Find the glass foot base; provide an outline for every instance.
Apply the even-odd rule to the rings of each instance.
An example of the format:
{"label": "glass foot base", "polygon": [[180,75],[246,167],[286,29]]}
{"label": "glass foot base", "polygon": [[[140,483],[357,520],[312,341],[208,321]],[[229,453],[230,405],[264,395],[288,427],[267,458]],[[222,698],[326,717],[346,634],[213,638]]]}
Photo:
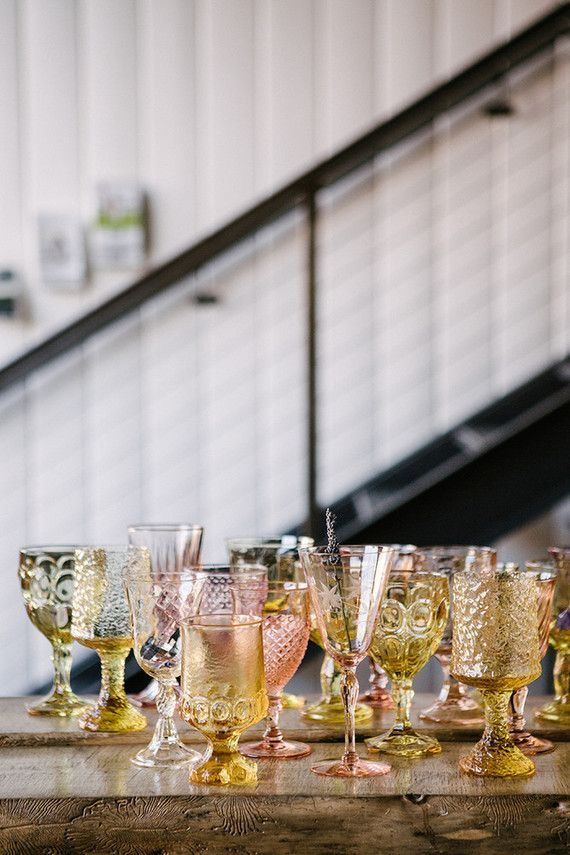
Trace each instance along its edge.
{"label": "glass foot base", "polygon": [[550,753],[555,750],[555,746],[551,741],[536,737],[526,731],[520,732],[511,732],[511,737],[514,744],[521,752],[527,756],[532,756],[538,754]]}
{"label": "glass foot base", "polygon": [[[312,705],[303,711],[302,716],[308,720],[322,722],[328,724],[333,724],[344,725],[345,719],[344,709],[341,699],[332,702],[324,700],[322,700]],[[370,706],[358,703],[355,712],[355,721],[357,725],[362,724],[371,720],[373,716],[373,712]]]}
{"label": "glass foot base", "polygon": [[427,755],[440,753],[442,749],[438,740],[433,737],[411,730],[405,732],[391,731],[385,734],[365,740],[368,750],[383,752],[402,757],[411,758],[423,757]]}
{"label": "glass foot base", "polygon": [[470,754],[460,759],[459,766],[465,773],[485,777],[527,777],[533,774],[535,770],[534,763],[527,757],[514,745],[490,746],[480,741]]}
{"label": "glass foot base", "polygon": [[563,724],[570,725],[570,702],[566,703],[556,699],[554,701],[543,707],[535,713],[535,717],[539,720],[557,722]]}
{"label": "glass foot base", "polygon": [[311,766],[311,771],[316,774],[324,776],[350,778],[359,778],[379,776],[384,775],[391,771],[391,767],[385,763],[359,759],[353,764],[349,765],[343,761],[323,761]]}
{"label": "glass foot base", "polygon": [[81,715],[89,708],[91,702],[85,699],[81,699],[71,692],[62,695],[53,693],[34,704],[25,706],[29,715],[36,716],[71,717]]}
{"label": "glass foot base", "polygon": [[82,729],[94,732],[122,732],[144,730],[147,725],[147,719],[128,702],[123,704],[106,706],[97,704],[91,707],[84,712],[79,721],[79,725]]}
{"label": "glass foot base", "polygon": [[282,693],[281,700],[282,708],[295,709],[299,709],[304,706],[306,701],[304,697],[299,696],[289,693]]}
{"label": "glass foot base", "polygon": [[309,755],[313,749],[307,744],[290,741],[283,741],[274,746],[268,742],[262,741],[257,743],[250,742],[240,745],[240,750],[242,754],[248,757],[281,760],[298,758]]}
{"label": "glass foot base", "polygon": [[257,764],[237,752],[236,753],[210,756],[206,761],[193,768],[190,773],[190,783],[213,785],[251,785],[257,783]]}
{"label": "glass foot base", "polygon": [[393,710],[395,705],[391,694],[388,689],[372,689],[359,696],[359,701],[374,709],[387,710]]}
{"label": "glass foot base", "polygon": [[436,723],[461,725],[468,726],[479,726],[484,724],[484,710],[473,699],[466,697],[454,699],[448,699],[445,701],[437,701],[430,707],[422,711],[419,716],[420,719]]}
{"label": "glass foot base", "polygon": [[138,766],[156,768],[167,768],[178,769],[193,763],[197,763],[202,759],[202,755],[192,749],[187,747],[180,742],[164,742],[155,747],[150,746],[138,752],[135,756],[131,758],[131,762]]}

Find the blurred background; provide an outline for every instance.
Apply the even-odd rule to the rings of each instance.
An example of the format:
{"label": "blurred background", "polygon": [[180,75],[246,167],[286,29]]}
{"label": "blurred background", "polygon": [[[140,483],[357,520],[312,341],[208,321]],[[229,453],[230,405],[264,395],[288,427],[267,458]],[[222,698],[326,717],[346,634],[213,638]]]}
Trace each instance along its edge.
{"label": "blurred background", "polygon": [[[496,544],[504,561],[546,556],[546,546],[570,542],[570,285],[570,13],[567,5],[537,0],[0,0],[0,557],[6,582],[0,603],[1,693],[34,693],[50,680],[49,645],[26,618],[16,576],[19,546],[32,544],[124,542],[128,523],[188,521],[205,525],[205,560],[224,560],[224,536],[307,531],[322,539],[323,507],[333,506],[344,541]],[[427,668],[416,688],[439,688],[438,668]],[[88,653],[75,648],[78,669]],[[548,672],[534,688],[548,689]],[[296,688],[311,688],[301,674]]]}

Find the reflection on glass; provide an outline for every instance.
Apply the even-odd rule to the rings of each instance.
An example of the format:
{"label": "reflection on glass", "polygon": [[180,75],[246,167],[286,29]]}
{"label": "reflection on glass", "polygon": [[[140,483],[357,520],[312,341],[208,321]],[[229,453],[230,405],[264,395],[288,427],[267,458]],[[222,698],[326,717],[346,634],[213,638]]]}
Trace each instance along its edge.
{"label": "reflection on glass", "polygon": [[563,724],[570,725],[570,547],[550,547],[549,552],[553,559],[557,569],[558,577],[553,599],[553,608],[550,629],[550,642],[556,653],[553,675],[554,679],[555,699],[536,712],[536,717],[541,720],[557,722]]}

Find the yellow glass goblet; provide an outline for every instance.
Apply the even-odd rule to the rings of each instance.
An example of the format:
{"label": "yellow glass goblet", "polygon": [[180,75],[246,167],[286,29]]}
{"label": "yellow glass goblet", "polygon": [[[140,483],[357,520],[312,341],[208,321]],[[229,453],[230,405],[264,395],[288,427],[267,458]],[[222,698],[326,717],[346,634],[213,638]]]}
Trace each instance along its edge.
{"label": "yellow glass goblet", "polygon": [[410,710],[413,697],[412,680],[427,663],[439,645],[445,629],[449,606],[449,584],[445,573],[423,571],[421,557],[415,553],[411,566],[393,571],[390,575],[374,631],[370,652],[371,658],[382,666],[392,681],[392,693],[396,706],[396,720],[390,731],[365,741],[367,748],[409,758],[414,758],[441,752],[441,746],[436,738],[415,730],[410,723]]}
{"label": "yellow glass goblet", "polygon": [[570,546],[568,547],[552,547],[548,550],[553,559],[557,569],[558,577],[553,599],[553,608],[550,629],[550,642],[556,653],[553,676],[554,680],[555,696],[554,700],[543,707],[535,714],[539,720],[557,722],[563,724],[570,725]]}
{"label": "yellow glass goblet", "polygon": [[64,717],[80,715],[89,705],[89,701],[79,698],[73,693],[70,683],[72,638],[71,634],[72,600],[75,577],[74,562],[74,547],[56,547],[46,546],[25,548],[20,551],[19,576],[25,607],[30,620],[52,645],[52,660],[54,668],[54,685],[49,695],[38,702],[27,707],[28,714]]}
{"label": "yellow glass goblet", "polygon": [[97,703],[83,713],[79,721],[81,728],[92,731],[119,732],[144,729],[147,723],[146,718],[130,704],[125,694],[124,679],[124,664],[133,642],[129,608],[123,584],[123,575],[128,572],[143,575],[150,573],[148,550],[133,547],[76,548],[75,555],[75,567],[76,581],[73,598],[72,636],[81,644],[97,651],[101,660],[101,690]]}
{"label": "yellow glass goblet", "polygon": [[190,782],[212,785],[256,784],[257,779],[257,764],[239,753],[238,744],[240,733],[265,717],[269,706],[265,686],[261,617],[226,613],[220,614],[200,615],[181,625],[182,645],[182,669],[180,714],[184,720],[202,733],[210,743],[202,762],[190,771]]}
{"label": "yellow glass goblet", "polygon": [[541,674],[536,581],[532,574],[521,572],[513,565],[501,565],[497,567],[474,568],[456,573],[454,579],[454,632],[451,671],[459,681],[479,688],[485,704],[486,725],[483,735],[470,754],[460,760],[460,769],[471,774],[496,777],[529,776],[535,771],[534,763],[516,747],[509,732],[508,710],[511,693],[536,679]]}

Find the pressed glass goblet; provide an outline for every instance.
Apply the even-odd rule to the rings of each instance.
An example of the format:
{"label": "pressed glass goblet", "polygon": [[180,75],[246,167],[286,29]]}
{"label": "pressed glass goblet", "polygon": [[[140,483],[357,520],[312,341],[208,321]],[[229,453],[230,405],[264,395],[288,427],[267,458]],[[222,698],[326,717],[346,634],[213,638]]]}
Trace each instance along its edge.
{"label": "pressed glass goblet", "polygon": [[511,777],[532,775],[535,768],[533,762],[516,747],[509,732],[508,706],[512,691],[527,685],[541,675],[536,582],[532,574],[521,572],[511,564],[497,567],[474,568],[456,573],[454,577],[454,633],[451,670],[457,679],[480,690],[485,706],[486,725],[482,737],[470,754],[459,761],[462,771],[481,776]]}
{"label": "pressed glass goblet", "polygon": [[156,704],[159,715],[151,742],[131,759],[134,764],[147,767],[176,768],[201,759],[201,755],[184,745],[180,740],[173,717],[176,705],[177,678],[181,672],[181,660],[180,623],[194,616],[204,574],[191,570],[169,570],[167,574],[159,572],[155,566],[147,575],[131,574],[125,576],[127,596],[131,612],[135,656],[140,667],[157,682],[158,688]]}
{"label": "pressed glass goblet", "polygon": [[435,653],[443,673],[443,684],[437,700],[429,708],[422,710],[419,717],[424,720],[439,723],[470,726],[482,724],[484,720],[484,711],[475,699],[471,697],[466,687],[456,680],[450,673],[453,629],[453,577],[455,572],[462,570],[476,562],[488,561],[493,564],[496,560],[496,551],[488,547],[468,546],[431,546],[421,548],[419,553],[423,556],[425,568],[443,572],[447,575],[450,589],[450,608],[447,622],[442,640]]}
{"label": "pressed glass goblet", "polygon": [[257,780],[257,764],[239,753],[238,740],[241,733],[266,715],[268,706],[264,674],[261,617],[228,613],[200,615],[181,625],[182,645],[182,692],[180,711],[182,718],[202,733],[209,742],[203,761],[190,772],[190,782],[210,785],[255,784]]}
{"label": "pressed glass goblet", "polygon": [[554,561],[558,575],[553,598],[553,608],[550,629],[550,643],[556,652],[553,676],[554,680],[555,699],[541,708],[535,715],[540,720],[557,722],[563,724],[570,725],[570,546],[567,547],[552,547],[548,550]]}
{"label": "pressed glass goblet", "polygon": [[281,696],[284,685],[291,679],[302,661],[309,638],[310,618],[307,584],[298,582],[275,582],[269,584],[268,597],[264,607],[262,623],[266,688],[269,699],[269,706],[266,730],[262,742],[241,744],[240,751],[247,756],[272,759],[289,759],[305,756],[311,753],[310,745],[298,742],[285,741],[279,726],[279,715],[282,707]]}
{"label": "pressed glass goblet", "polygon": [[19,576],[25,607],[30,620],[48,640],[52,646],[52,660],[54,668],[54,682],[52,690],[47,697],[27,707],[28,714],[66,717],[80,715],[89,705],[89,701],[79,698],[73,693],[70,684],[72,638],[71,634],[72,600],[75,577],[74,564],[74,546],[62,547],[26,547],[20,551]]}
{"label": "pressed glass goblet", "polygon": [[261,617],[268,592],[267,569],[259,564],[244,565],[238,569],[225,565],[200,565],[196,568],[204,573],[204,582],[201,588],[198,610],[199,615],[224,614],[248,614]]}
{"label": "pressed glass goblet", "polygon": [[321,775],[356,778],[386,774],[391,768],[386,764],[361,760],[355,750],[355,708],[358,697],[357,665],[367,654],[378,609],[395,553],[391,547],[365,545],[367,546],[341,546],[339,553],[331,553],[327,547],[300,548],[300,554],[320,635],[327,652],[342,669],[341,691],[345,709],[345,751],[341,761],[325,761],[312,766],[312,771]]}
{"label": "pressed glass goblet", "polygon": [[[552,600],[557,577],[553,564],[540,561],[530,561],[525,563],[525,572],[532,574],[537,586],[540,654],[541,660],[546,653],[548,646]],[[553,751],[555,747],[551,741],[534,736],[525,729],[524,709],[528,693],[528,685],[513,691],[510,700],[510,732],[514,743],[526,756],[530,755],[546,753]]]}
{"label": "pressed glass goblet", "polygon": [[72,636],[83,645],[98,652],[101,660],[101,689],[98,701],[95,705],[84,712],[78,723],[84,730],[111,732],[119,732],[144,729],[147,723],[146,718],[128,702],[124,686],[124,664],[133,642],[129,608],[123,584],[124,573],[148,575],[150,571],[148,551],[134,547],[97,547],[75,549],[75,586],[73,598]]}
{"label": "pressed glass goblet", "polygon": [[429,660],[440,643],[446,625],[449,606],[449,584],[445,573],[424,571],[421,556],[416,552],[407,568],[398,568],[391,572],[375,625],[370,652],[371,657],[382,665],[392,681],[392,692],[396,706],[396,720],[390,731],[365,741],[368,748],[408,758],[421,757],[441,752],[441,746],[436,738],[415,730],[410,723],[410,710],[413,697],[412,680]]}

